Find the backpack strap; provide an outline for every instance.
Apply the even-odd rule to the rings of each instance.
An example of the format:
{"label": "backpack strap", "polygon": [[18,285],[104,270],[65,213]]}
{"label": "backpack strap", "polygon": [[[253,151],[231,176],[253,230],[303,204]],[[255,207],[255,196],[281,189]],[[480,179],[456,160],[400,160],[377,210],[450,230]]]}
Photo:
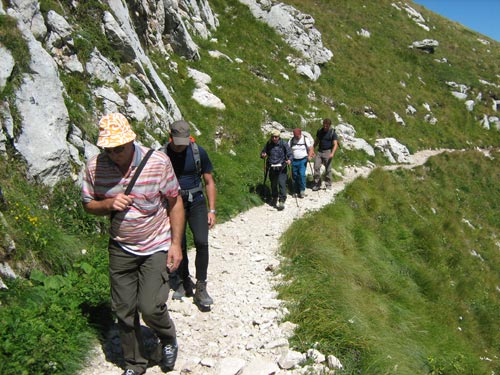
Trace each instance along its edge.
{"label": "backpack strap", "polygon": [[184,196],[187,195],[188,202],[192,202],[194,194],[199,192],[203,192],[203,184],[201,176],[202,174],[202,170],[200,153],[198,145],[194,141],[190,141],[190,145],[193,155],[195,165],[197,174],[200,178],[200,182],[198,186],[194,188],[187,190],[181,190],[181,194]]}
{"label": "backpack strap", "polygon": [[325,134],[324,138],[331,142],[332,147],[333,149],[334,141],[334,135],[336,135],[335,129],[332,126],[326,134]]}
{"label": "backpack strap", "polygon": [[194,159],[197,173],[201,176],[202,172],[202,167],[201,162],[200,153],[198,145],[194,142],[190,142],[191,147],[193,154]]}

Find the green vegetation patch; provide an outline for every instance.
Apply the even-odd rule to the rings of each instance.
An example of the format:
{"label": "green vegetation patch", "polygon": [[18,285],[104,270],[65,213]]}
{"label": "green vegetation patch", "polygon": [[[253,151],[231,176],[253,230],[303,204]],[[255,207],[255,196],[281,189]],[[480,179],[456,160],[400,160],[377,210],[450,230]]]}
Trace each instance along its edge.
{"label": "green vegetation patch", "polygon": [[279,288],[281,297],[290,301],[290,320],[299,324],[293,343],[303,351],[319,341],[319,351],[338,356],[346,366],[346,373],[383,374],[473,374],[498,372],[500,368],[498,343],[500,339],[498,328],[500,265],[498,241],[500,191],[494,177],[500,175],[499,154],[497,150],[488,157],[479,152],[456,152],[435,157],[418,169],[389,172],[377,169],[366,179],[355,181],[330,205],[317,214],[296,222],[284,236],[282,250],[289,260],[282,270],[290,283]]}

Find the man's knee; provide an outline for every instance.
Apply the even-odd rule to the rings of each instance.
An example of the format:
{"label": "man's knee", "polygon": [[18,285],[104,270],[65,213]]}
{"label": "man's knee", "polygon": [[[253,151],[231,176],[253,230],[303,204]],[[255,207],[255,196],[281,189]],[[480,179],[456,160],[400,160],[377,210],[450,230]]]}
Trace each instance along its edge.
{"label": "man's knee", "polygon": [[153,303],[149,303],[142,306],[141,307],[141,315],[143,320],[148,324],[148,322],[154,321],[159,317],[161,316],[166,306],[165,304],[159,305],[157,305]]}
{"label": "man's knee", "polygon": [[134,328],[135,320],[135,314],[134,312],[122,309],[119,309],[114,312],[118,321],[119,326],[123,329],[132,329]]}
{"label": "man's knee", "polygon": [[196,252],[204,252],[208,251],[209,246],[208,239],[205,240],[195,241],[195,246]]}

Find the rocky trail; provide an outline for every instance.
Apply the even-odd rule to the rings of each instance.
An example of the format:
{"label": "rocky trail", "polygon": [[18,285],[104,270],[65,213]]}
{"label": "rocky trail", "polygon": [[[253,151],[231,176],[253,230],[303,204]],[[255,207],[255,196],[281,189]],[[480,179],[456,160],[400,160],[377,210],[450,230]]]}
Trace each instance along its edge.
{"label": "rocky trail", "polygon": [[[288,339],[293,333],[293,323],[279,323],[286,314],[286,308],[277,297],[274,287],[280,280],[273,271],[279,266],[280,260],[278,253],[280,237],[293,221],[302,217],[305,213],[316,210],[333,201],[336,195],[349,183],[359,177],[366,177],[372,169],[367,167],[345,169],[343,178],[333,184],[333,189],[314,192],[307,188],[305,199],[288,198],[285,210],[279,211],[268,205],[259,206],[242,213],[225,223],[217,224],[210,234],[210,257],[208,290],[215,302],[209,312],[200,311],[190,297],[177,302],[169,298],[168,306],[177,329],[179,353],[175,369],[168,374],[221,375],[294,375],[303,374],[305,370],[289,368],[306,354],[291,351],[288,346]],[[111,327],[104,342],[96,346],[86,367],[79,375],[117,375],[122,374],[118,334],[115,326]],[[412,163],[389,167],[386,169],[410,168],[423,164],[429,157],[447,150],[427,150],[412,155]],[[153,365],[146,370],[148,375],[163,374],[159,366]],[[335,359],[330,356],[325,362],[315,365],[319,368],[333,366]],[[190,253],[191,274],[194,274],[194,253]],[[144,327],[146,337],[149,331]],[[328,356],[335,353],[324,353]]]}

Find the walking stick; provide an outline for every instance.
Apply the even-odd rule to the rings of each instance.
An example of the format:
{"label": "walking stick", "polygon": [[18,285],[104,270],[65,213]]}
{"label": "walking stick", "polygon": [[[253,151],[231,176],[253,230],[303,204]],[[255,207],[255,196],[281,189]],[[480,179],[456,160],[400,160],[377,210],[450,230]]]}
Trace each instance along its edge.
{"label": "walking stick", "polygon": [[[313,184],[314,182],[314,172],[313,168],[310,163],[309,161],[308,163],[311,170],[311,173],[313,177]],[[318,196],[318,198],[320,194],[319,193],[319,189],[317,190]]]}
{"label": "walking stick", "polygon": [[314,172],[312,167],[309,161],[307,163],[309,166],[311,170],[311,174],[313,178],[314,181]]}
{"label": "walking stick", "polygon": [[264,186],[266,182],[269,169],[270,168],[266,168],[266,159],[264,159],[264,177],[263,184]]}
{"label": "walking stick", "polygon": [[265,158],[264,161],[264,178],[263,183],[264,195],[264,199],[266,200],[268,199],[266,189],[266,182],[270,167],[270,164],[266,169],[266,165],[267,163]]}
{"label": "walking stick", "polygon": [[[292,184],[292,192],[293,192],[295,188],[295,184],[293,176],[293,172],[291,167],[289,164],[287,167],[287,171],[290,175],[290,177]],[[295,199],[297,207],[299,207],[298,198],[296,193],[293,193],[291,194],[295,196]]]}

